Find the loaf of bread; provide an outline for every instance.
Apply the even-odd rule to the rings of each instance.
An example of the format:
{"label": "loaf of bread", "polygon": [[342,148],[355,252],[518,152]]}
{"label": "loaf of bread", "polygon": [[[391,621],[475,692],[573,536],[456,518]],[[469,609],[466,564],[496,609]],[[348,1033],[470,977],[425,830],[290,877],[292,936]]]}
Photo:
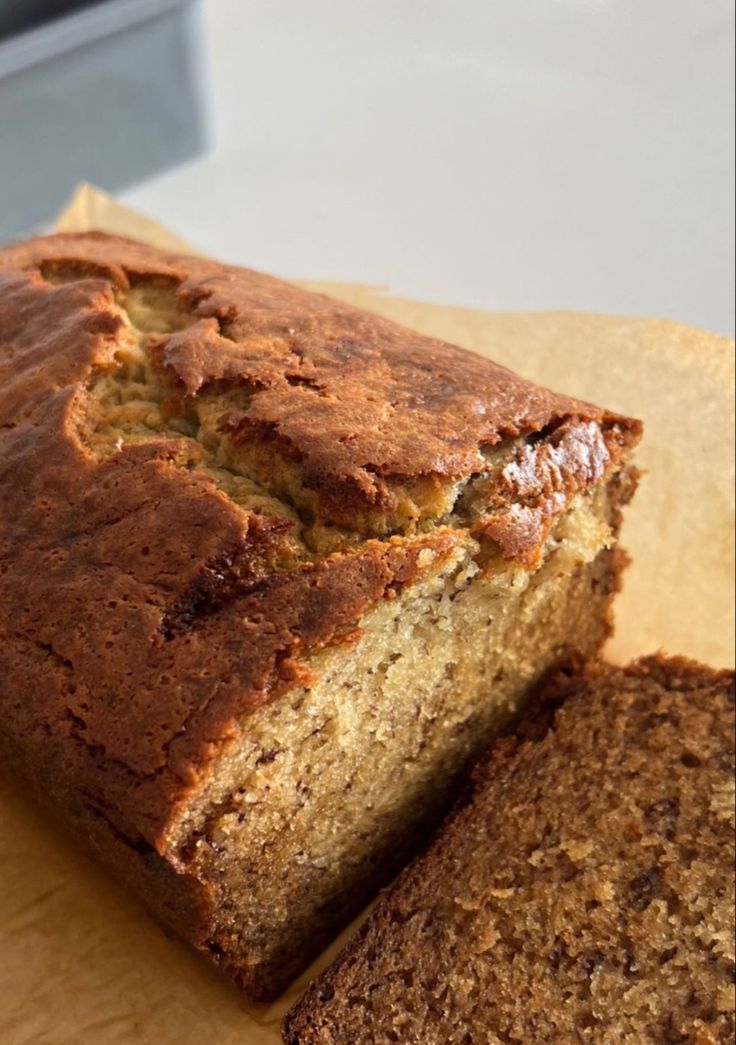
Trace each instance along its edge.
{"label": "loaf of bread", "polygon": [[474,792],[447,822],[430,849],[400,876],[359,933],[285,1021],[284,1040],[291,1045],[457,1045],[469,1043],[692,1043],[696,1045],[734,1041],[734,676],[679,659],[651,657],[624,669],[597,668],[565,684],[561,709],[539,721],[526,740],[501,741],[475,773]]}
{"label": "loaf of bread", "polygon": [[0,250],[0,744],[4,762],[174,929],[217,963],[253,998],[273,997],[399,867],[451,799],[461,773],[523,704],[535,681],[552,666],[596,651],[609,632],[609,604],[622,560],[614,545],[622,506],[636,483],[629,455],[640,434],[638,423],[533,385],[483,358],[269,277],[99,234],[49,236]]}

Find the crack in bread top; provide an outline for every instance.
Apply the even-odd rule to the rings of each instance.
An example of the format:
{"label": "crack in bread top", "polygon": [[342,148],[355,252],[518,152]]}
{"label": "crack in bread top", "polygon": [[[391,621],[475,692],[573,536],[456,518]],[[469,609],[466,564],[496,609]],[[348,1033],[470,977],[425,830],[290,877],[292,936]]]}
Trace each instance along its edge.
{"label": "crack in bread top", "polygon": [[[628,435],[628,423],[591,405],[550,392],[477,355],[409,331],[379,317],[257,273],[191,258],[171,257],[146,246],[96,235],[51,237],[5,252],[5,263],[67,279],[85,273],[109,283],[134,326],[147,333],[148,380],[159,406],[141,424],[162,430],[167,419],[181,435],[193,435],[215,449],[216,465],[251,481],[253,490],[283,501],[317,528],[332,527],[363,537],[414,532],[450,513],[465,482],[486,472],[492,450],[574,419],[591,438],[577,440],[575,469],[582,454],[593,471],[600,465],[601,443],[586,421]],[[99,360],[100,372],[89,388],[93,396],[105,389],[111,360]],[[116,362],[125,372],[125,355]]]}
{"label": "crack in bread top", "polygon": [[367,313],[250,271],[167,253],[116,237],[92,233],[41,238],[0,251],[0,663],[4,728],[22,742],[43,773],[59,773],[124,832],[165,850],[165,826],[251,710],[308,677],[309,650],[351,641],[366,611],[477,539],[512,561],[530,566],[552,522],[575,493],[601,480],[639,436],[637,423],[537,387],[483,358],[399,328]]}

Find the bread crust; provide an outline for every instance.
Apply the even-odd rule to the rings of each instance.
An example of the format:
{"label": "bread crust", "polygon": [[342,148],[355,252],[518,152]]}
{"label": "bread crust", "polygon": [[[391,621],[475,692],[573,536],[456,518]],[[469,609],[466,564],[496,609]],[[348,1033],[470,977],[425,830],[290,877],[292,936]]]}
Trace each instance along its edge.
{"label": "bread crust", "polygon": [[[242,385],[253,393],[247,408],[224,419],[229,429],[276,444],[284,455],[297,457],[307,485],[317,490],[329,509],[341,518],[369,508],[388,510],[392,504],[391,480],[431,476],[454,482],[486,467],[481,450],[511,436],[541,432],[571,419],[602,423],[624,441],[634,429],[631,421],[586,403],[546,390],[471,352],[409,331],[381,317],[252,271],[197,258],[171,255],[146,245],[97,233],[43,237],[0,252],[0,267],[24,273],[28,290],[18,287],[11,307],[17,317],[25,307],[41,308],[60,322],[84,309],[84,331],[89,335],[114,334],[114,321],[106,312],[104,299],[111,287],[121,290],[145,280],[174,286],[192,321],[158,347],[160,363],[176,381],[181,392],[192,397],[212,381]],[[70,351],[69,336],[53,344],[66,382],[84,377],[95,359],[96,339],[90,335],[85,351]],[[42,305],[38,300],[44,288],[38,272],[49,274],[71,265],[90,276],[71,302],[66,293],[49,291]],[[50,384],[50,373],[36,374],[36,387]]]}

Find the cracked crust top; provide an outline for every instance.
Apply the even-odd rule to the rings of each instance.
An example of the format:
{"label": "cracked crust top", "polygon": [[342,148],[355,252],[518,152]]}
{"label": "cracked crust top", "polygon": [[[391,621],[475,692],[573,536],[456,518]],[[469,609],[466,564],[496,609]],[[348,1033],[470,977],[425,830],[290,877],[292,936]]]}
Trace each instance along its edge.
{"label": "cracked crust top", "polygon": [[36,764],[62,777],[123,832],[166,849],[166,825],[248,711],[306,676],[304,653],[326,644],[348,640],[367,608],[447,557],[471,534],[493,554],[531,567],[552,523],[575,493],[601,480],[639,439],[638,423],[543,389],[472,353],[404,330],[378,317],[250,271],[166,253],[133,241],[94,233],[41,238],[0,251],[0,418],[2,642],[0,646],[4,730],[22,741]]}

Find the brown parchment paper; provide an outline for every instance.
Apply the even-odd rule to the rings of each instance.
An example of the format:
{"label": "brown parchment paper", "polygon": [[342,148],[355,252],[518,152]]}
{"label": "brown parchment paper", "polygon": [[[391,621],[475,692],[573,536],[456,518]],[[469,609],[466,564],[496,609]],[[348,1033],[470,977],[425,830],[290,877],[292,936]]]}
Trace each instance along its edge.
{"label": "brown parchment paper", "polygon": [[[532,379],[642,418],[647,430],[638,459],[646,474],[627,516],[622,541],[634,558],[616,607],[617,631],[607,653],[618,661],[663,647],[722,667],[733,664],[734,620],[734,345],[726,339],[664,321],[565,313],[495,314],[400,300],[364,286],[309,283],[313,286],[420,330],[489,355]],[[186,1045],[272,1045],[279,1041],[278,1021],[310,974],[273,1007],[252,1007],[186,946],[166,936],[139,905],[67,841],[61,831],[30,807],[4,775],[0,773],[0,1041],[5,1045],[102,1045],[126,1042]],[[172,249],[192,249],[156,223],[130,211],[86,185],[58,219],[60,230],[103,229],[144,239]]]}

